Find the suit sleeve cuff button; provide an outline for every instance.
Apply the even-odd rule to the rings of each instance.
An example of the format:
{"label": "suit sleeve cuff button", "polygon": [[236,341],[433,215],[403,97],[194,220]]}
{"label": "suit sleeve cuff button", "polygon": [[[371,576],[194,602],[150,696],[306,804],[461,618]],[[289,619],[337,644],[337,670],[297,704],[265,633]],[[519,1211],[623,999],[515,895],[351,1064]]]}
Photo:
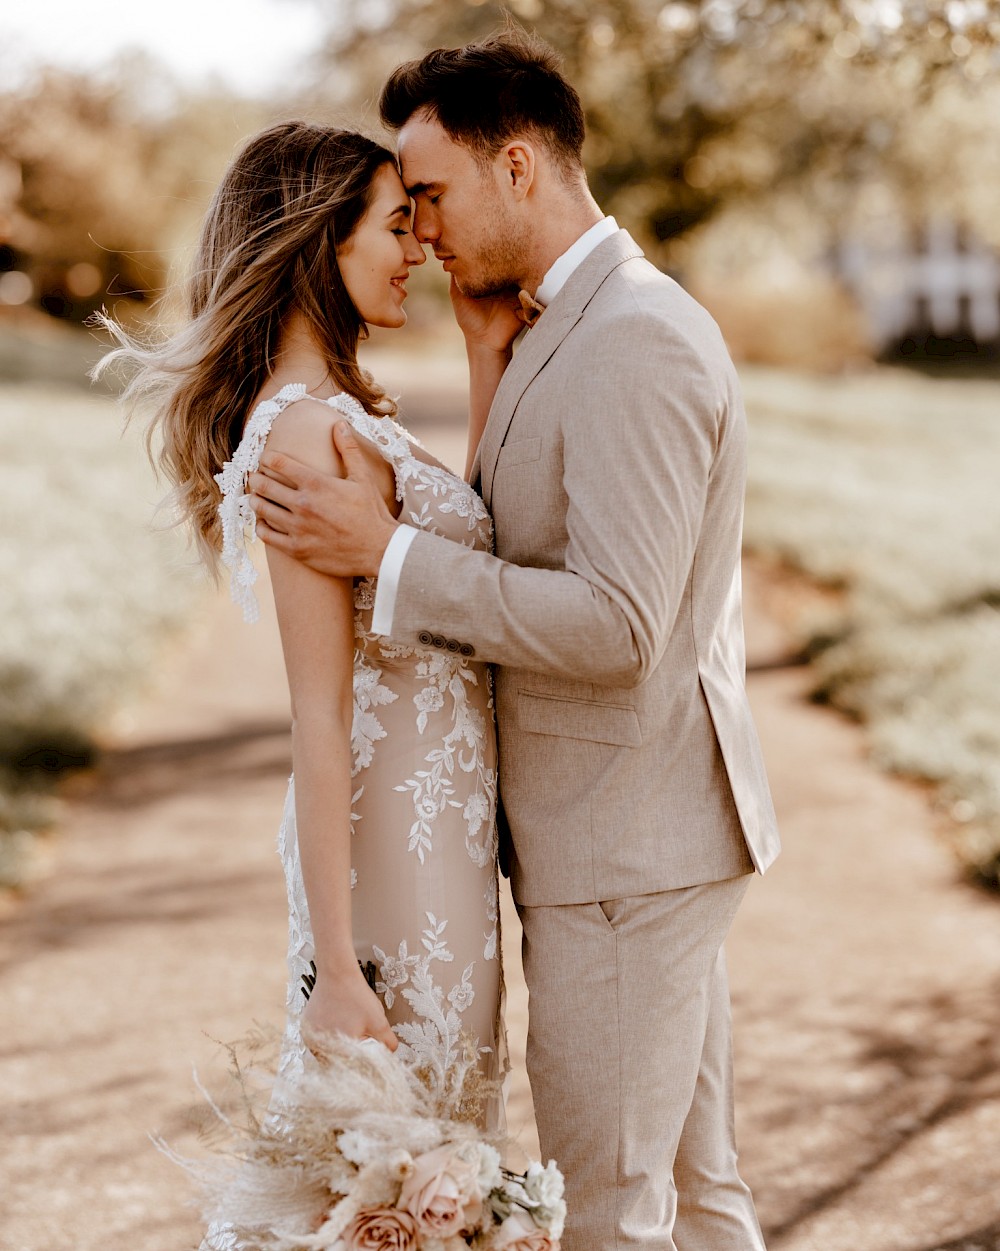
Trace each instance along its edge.
{"label": "suit sleeve cuff button", "polygon": [[427,646],[432,644],[434,640],[430,632],[423,630],[425,631],[420,631],[417,637],[420,644]]}
{"label": "suit sleeve cuff button", "polygon": [[461,655],[465,657],[472,657],[475,653],[475,649],[471,644],[465,643],[460,646],[459,650]]}

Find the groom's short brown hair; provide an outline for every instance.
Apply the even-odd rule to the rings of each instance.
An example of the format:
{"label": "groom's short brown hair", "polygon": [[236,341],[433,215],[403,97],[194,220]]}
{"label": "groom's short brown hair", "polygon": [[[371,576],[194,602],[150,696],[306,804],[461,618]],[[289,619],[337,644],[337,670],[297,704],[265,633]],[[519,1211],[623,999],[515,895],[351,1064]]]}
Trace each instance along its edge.
{"label": "groom's short brown hair", "polygon": [[438,49],[417,60],[407,62],[394,69],[380,95],[380,114],[384,126],[398,131],[414,114],[424,109],[437,120],[452,140],[462,144],[483,160],[488,160],[514,136],[534,133],[562,165],[581,166],[585,119],[578,93],[561,73],[558,54],[542,40],[514,28],[456,49]]}

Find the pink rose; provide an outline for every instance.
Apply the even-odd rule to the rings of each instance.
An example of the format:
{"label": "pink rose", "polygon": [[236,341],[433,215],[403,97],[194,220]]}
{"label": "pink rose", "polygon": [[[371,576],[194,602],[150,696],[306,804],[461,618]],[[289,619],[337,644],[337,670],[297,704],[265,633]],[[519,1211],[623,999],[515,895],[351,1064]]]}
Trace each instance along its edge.
{"label": "pink rose", "polygon": [[403,1182],[398,1205],[415,1219],[421,1232],[441,1238],[451,1237],[473,1227],[481,1215],[482,1201],[477,1189],[478,1161],[472,1163],[461,1158],[454,1147],[444,1146],[418,1156],[414,1161],[414,1172]]}
{"label": "pink rose", "polygon": [[504,1220],[497,1231],[492,1242],[492,1251],[559,1251],[560,1243],[535,1224],[531,1216],[523,1210],[517,1210]]}
{"label": "pink rose", "polygon": [[417,1244],[417,1229],[415,1221],[408,1213],[392,1208],[373,1208],[362,1210],[344,1232],[341,1244],[348,1251],[415,1251]]}

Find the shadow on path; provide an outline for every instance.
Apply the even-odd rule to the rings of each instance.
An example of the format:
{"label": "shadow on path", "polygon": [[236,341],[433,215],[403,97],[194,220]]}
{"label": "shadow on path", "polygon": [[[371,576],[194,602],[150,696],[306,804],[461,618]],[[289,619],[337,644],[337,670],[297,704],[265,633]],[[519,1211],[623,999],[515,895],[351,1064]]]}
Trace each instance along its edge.
{"label": "shadow on path", "polygon": [[[258,784],[270,796],[290,770],[289,726],[283,718],[233,722],[212,735],[160,741],[103,752],[95,769],[72,781],[77,812],[109,845],[110,855],[97,852],[76,866],[72,880],[57,883],[62,888],[40,891],[29,907],[16,910],[5,921],[0,977],[23,959],[100,945],[109,930],[132,931],[131,940],[120,933],[113,942],[135,941],[136,932],[172,934],[177,924],[244,912],[273,893],[273,885],[256,866],[246,867],[210,855],[218,821],[226,819],[226,795],[243,795]],[[181,823],[204,834],[206,857],[196,865],[180,851],[177,841],[157,832],[164,812],[168,813],[167,830]],[[147,840],[141,856],[126,854],[125,841]]]}
{"label": "shadow on path", "polygon": [[[808,1174],[812,1183],[786,1196],[787,1213],[764,1228],[769,1241],[782,1242],[813,1217],[840,1206],[854,1192],[860,1192],[877,1173],[888,1183],[898,1171],[900,1208],[911,1205],[915,1180],[927,1188],[941,1184],[942,1139],[962,1135],[967,1117],[992,1117],[1000,1125],[1000,982],[984,986],[886,1002],[877,1020],[854,1019],[845,1055],[850,1072],[860,1077],[833,1093],[828,1085],[811,1089],[787,1083],[769,1121],[769,1131],[798,1135],[803,1156],[814,1156]],[[993,1251],[1000,1246],[999,1222],[952,1242],[928,1244],[919,1251]],[[815,1127],[807,1141],[801,1141],[804,1123]],[[830,1179],[825,1185],[814,1184],[821,1175]],[[805,1067],[798,1075],[808,1081]],[[822,1034],[822,1021],[814,1026]]]}
{"label": "shadow on path", "polygon": [[987,1227],[963,1236],[958,1239],[945,1244],[933,1243],[919,1249],[919,1251],[1000,1251],[1000,1220]]}
{"label": "shadow on path", "polygon": [[262,775],[289,774],[291,766],[289,724],[287,720],[269,719],[234,723],[211,735],[143,744],[134,748],[108,750],[101,755],[94,776],[98,791],[94,801],[109,809],[147,807],[182,790],[186,793],[216,793]]}

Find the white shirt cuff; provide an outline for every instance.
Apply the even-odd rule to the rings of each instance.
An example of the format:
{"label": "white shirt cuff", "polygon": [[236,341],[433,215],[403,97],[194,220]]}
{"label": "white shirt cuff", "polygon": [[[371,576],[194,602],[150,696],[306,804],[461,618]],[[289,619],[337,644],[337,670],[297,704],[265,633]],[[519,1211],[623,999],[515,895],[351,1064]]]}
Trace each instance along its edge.
{"label": "white shirt cuff", "polygon": [[419,532],[413,527],[403,524],[396,529],[385,550],[379,569],[371,628],[372,632],[381,635],[391,634],[399,581],[405,558],[411,544]]}

